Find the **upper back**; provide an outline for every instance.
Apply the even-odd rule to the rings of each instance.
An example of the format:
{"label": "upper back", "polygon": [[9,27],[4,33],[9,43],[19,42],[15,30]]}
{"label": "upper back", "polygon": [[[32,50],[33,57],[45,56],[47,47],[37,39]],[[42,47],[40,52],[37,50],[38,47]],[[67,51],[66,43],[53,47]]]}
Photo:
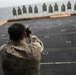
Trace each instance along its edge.
{"label": "upper back", "polygon": [[11,44],[7,44],[1,48],[1,54],[2,60],[2,64],[4,75],[38,75],[39,73],[40,66],[39,66],[41,55],[41,53],[38,49],[37,47],[36,49],[31,46],[33,45],[28,44],[30,45],[26,44],[24,44],[20,45],[22,44],[16,45]]}

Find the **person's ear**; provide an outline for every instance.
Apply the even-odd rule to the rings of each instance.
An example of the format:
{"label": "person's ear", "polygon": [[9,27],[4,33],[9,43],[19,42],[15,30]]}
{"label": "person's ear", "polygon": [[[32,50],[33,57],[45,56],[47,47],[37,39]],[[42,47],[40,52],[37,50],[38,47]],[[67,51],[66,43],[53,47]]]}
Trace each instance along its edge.
{"label": "person's ear", "polygon": [[27,33],[26,32],[24,33],[25,39],[27,37]]}

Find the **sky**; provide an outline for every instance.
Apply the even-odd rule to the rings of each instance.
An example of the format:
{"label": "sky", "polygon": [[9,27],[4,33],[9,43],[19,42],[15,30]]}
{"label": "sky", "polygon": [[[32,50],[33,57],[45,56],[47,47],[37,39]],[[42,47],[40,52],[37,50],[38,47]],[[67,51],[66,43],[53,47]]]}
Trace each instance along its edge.
{"label": "sky", "polygon": [[30,4],[41,3],[45,2],[58,1],[65,1],[63,0],[0,0],[0,7],[7,7],[20,5]]}

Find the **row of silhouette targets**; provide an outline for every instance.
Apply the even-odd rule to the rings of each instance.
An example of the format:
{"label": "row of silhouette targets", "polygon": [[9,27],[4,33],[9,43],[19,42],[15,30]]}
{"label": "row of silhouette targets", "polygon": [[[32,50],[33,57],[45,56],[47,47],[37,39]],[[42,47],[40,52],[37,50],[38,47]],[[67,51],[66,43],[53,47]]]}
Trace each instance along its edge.
{"label": "row of silhouette targets", "polygon": [[[39,13],[37,5],[34,6],[34,9],[30,4],[28,8],[27,9],[25,5],[23,5],[22,9],[19,7],[16,9],[14,6],[12,11],[13,13],[13,15],[17,15],[18,12],[18,15],[22,15],[22,13],[28,13],[26,12],[30,13],[34,13],[32,12],[37,13]],[[55,3],[54,7],[51,5],[50,4],[47,8],[47,5],[44,3],[42,6],[42,12],[48,11],[46,12],[53,13],[55,11],[59,11],[59,8],[57,3]],[[68,1],[67,6],[67,10],[71,10],[72,9],[72,5],[70,1]],[[61,9],[62,12],[65,12],[66,10],[66,5],[64,4],[62,4]],[[74,10],[76,10],[76,2],[73,7],[74,7]],[[33,10],[34,10],[34,11],[33,12]]]}

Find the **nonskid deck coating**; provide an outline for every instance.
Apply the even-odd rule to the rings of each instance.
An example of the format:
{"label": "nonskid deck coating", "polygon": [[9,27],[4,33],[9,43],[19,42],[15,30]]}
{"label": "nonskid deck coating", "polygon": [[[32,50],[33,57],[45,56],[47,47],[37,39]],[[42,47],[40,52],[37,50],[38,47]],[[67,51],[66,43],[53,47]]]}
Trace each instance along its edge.
{"label": "nonskid deck coating", "polygon": [[[31,20],[25,21],[17,21],[15,22],[22,23],[25,25],[27,25],[28,24],[30,29],[32,30],[33,34],[37,35],[43,42],[45,47],[44,52],[42,52],[41,67],[41,75],[76,75],[76,62],[75,64],[76,60],[76,16],[72,17],[63,18],[55,19],[48,19],[50,18],[46,19]],[[8,37],[7,30],[9,26],[13,23],[16,23],[14,22],[8,22],[8,23],[0,27],[0,46],[8,41]],[[1,74],[0,75],[2,74],[2,72],[0,69],[1,73],[0,71]],[[70,40],[72,42],[69,42]],[[66,42],[67,40],[68,42]]]}

